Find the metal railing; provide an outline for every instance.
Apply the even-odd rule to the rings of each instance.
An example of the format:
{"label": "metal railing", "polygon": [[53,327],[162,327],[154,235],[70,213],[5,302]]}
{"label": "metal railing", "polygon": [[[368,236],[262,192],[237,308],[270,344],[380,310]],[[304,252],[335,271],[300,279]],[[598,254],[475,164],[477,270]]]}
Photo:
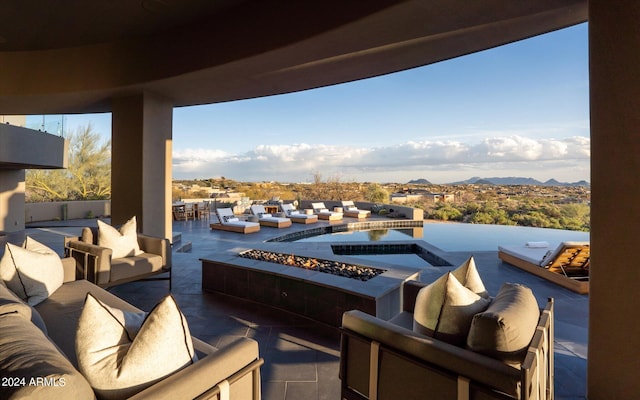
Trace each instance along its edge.
{"label": "metal railing", "polygon": [[59,114],[51,114],[47,115],[43,114],[44,115],[12,115],[10,116],[0,115],[0,123],[5,123],[26,128],[51,134],[63,137],[65,136],[65,115]]}

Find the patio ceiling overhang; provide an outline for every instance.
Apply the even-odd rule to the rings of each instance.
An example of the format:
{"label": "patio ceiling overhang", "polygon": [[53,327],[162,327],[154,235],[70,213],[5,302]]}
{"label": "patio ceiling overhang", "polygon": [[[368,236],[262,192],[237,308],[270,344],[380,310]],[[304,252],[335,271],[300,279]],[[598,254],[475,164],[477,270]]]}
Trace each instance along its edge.
{"label": "patio ceiling overhang", "polygon": [[0,5],[0,14],[4,16],[0,32],[0,114],[17,114],[107,112],[111,110],[111,99],[147,91],[167,98],[176,106],[205,104],[286,93],[367,78],[429,64],[523,39],[586,21],[588,17],[587,0],[545,0],[529,1],[493,0],[470,2],[463,0],[399,1],[385,0],[358,2],[332,0],[320,2],[281,1],[205,0],[84,1],[35,2],[20,0],[5,0]]}

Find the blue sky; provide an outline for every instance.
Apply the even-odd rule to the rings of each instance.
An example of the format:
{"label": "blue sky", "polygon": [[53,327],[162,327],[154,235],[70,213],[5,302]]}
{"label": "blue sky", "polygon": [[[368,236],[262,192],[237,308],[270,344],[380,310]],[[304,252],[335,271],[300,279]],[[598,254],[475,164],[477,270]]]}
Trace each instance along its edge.
{"label": "blue sky", "polygon": [[[422,177],[438,184],[476,177],[521,176],[544,180],[554,178],[563,181],[589,180],[590,141],[589,136],[588,25],[581,25],[440,63],[380,77],[290,94],[226,103],[178,108],[174,110],[173,137],[173,174],[176,179],[220,177],[249,181],[277,180],[283,182],[310,181],[317,171],[325,178],[336,177],[343,181],[404,182]],[[110,114],[67,115],[66,128],[71,131],[91,121],[95,131],[108,138],[110,134]]]}

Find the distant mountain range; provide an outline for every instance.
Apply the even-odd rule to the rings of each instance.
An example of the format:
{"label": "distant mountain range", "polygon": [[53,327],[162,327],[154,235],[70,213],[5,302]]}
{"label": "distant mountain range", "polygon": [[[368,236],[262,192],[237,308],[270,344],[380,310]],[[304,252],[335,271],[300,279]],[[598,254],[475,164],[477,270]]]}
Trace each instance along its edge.
{"label": "distant mountain range", "polygon": [[[590,186],[589,182],[583,180],[571,183],[564,182],[560,182],[554,179],[550,179],[545,182],[542,182],[532,178],[516,177],[493,177],[489,178],[473,177],[464,181],[452,182],[451,185],[462,184],[477,184],[500,185],[526,185],[549,186]],[[408,184],[431,184],[427,179],[416,179],[408,182]]]}

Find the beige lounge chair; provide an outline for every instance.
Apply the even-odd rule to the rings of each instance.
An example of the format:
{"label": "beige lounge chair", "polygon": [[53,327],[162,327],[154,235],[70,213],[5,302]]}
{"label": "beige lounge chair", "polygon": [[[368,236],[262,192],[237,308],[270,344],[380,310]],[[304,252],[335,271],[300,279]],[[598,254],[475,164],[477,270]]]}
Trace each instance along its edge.
{"label": "beige lounge chair", "polygon": [[296,210],[293,204],[283,204],[279,204],[282,210],[292,222],[303,224],[312,224],[318,222],[318,216],[314,214],[309,214],[303,213],[298,210]]}
{"label": "beige lounge chair", "polygon": [[505,262],[578,293],[586,295],[589,291],[589,279],[590,247],[588,242],[563,242],[554,249],[550,248],[545,242],[530,242],[521,246],[499,246],[498,257]]}
{"label": "beige lounge chair", "polygon": [[344,212],[344,216],[349,217],[361,219],[367,218],[371,216],[371,211],[367,210],[361,210],[356,207],[353,201],[341,201]]}
{"label": "beige lounge chair", "polygon": [[246,234],[256,232],[260,230],[260,224],[255,222],[242,221],[238,219],[230,208],[219,208],[215,211],[219,222],[210,224],[211,229],[242,233]]}
{"label": "beige lounge chair", "polygon": [[[171,247],[168,239],[146,235],[140,233],[136,234],[138,244],[142,253],[133,255],[113,257],[113,249],[99,245],[98,227],[83,227],[81,237],[65,237],[65,250],[69,256],[74,258],[78,263],[83,278],[103,288],[107,288],[121,284],[139,280],[169,280],[169,290],[171,290]],[[152,278],[152,276],[169,273],[163,277]]]}
{"label": "beige lounge chair", "polygon": [[250,207],[252,214],[258,216],[258,221],[260,225],[265,226],[278,228],[282,228],[291,227],[292,223],[291,219],[282,217],[275,217],[271,214],[266,212],[265,207],[261,205],[253,205]]}
{"label": "beige lounge chair", "polygon": [[337,212],[331,211],[327,209],[323,202],[316,203],[312,203],[312,207],[315,213],[320,219],[332,221],[337,221],[342,220],[343,216],[343,212]]}

